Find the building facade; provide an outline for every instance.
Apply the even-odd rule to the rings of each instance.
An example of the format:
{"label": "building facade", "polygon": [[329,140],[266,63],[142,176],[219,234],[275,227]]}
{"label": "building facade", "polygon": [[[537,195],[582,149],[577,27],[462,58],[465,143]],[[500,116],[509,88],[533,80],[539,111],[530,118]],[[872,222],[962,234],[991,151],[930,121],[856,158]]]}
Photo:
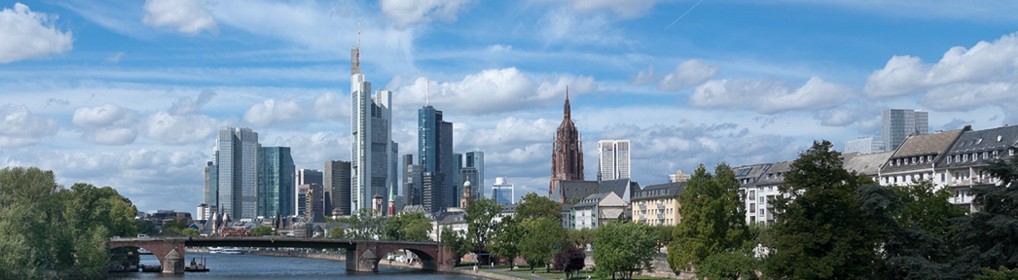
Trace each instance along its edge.
{"label": "building facade", "polygon": [[875,137],[861,137],[857,139],[846,141],[844,152],[845,154],[854,153],[865,154],[884,152],[884,144],[883,140]]}
{"label": "building facade", "polygon": [[331,201],[330,205],[332,209],[324,208],[324,201],[323,207],[325,215],[340,216],[348,216],[352,214],[351,198],[353,189],[351,186],[352,178],[351,162],[335,160],[325,161],[322,187],[317,193],[324,196],[327,189],[330,197],[325,198]]}
{"label": "building facade", "polygon": [[558,182],[564,180],[583,180],[584,176],[583,165],[583,161],[582,140],[577,128],[571,119],[571,112],[567,86],[562,121],[556,132],[556,135],[552,150],[552,172],[551,181],[549,187],[549,197],[561,197],[561,193],[558,189]]}
{"label": "building facade", "polygon": [[295,167],[292,158],[289,147],[262,147],[259,149],[258,162],[258,170],[257,216],[264,217],[284,217],[294,215],[294,195],[295,191],[294,184]]}
{"label": "building facade", "polygon": [[502,177],[496,177],[495,182],[492,186],[492,197],[497,204],[504,205],[510,205],[515,203],[514,185],[508,182],[506,178]]}
{"label": "building facade", "polygon": [[257,158],[259,151],[258,134],[247,128],[226,127],[220,130],[217,139],[214,157],[216,172],[218,203],[223,212],[236,219],[255,218],[257,214],[258,163]]}
{"label": "building facade", "polygon": [[430,184],[422,186],[425,188],[424,195],[429,196],[421,200],[425,202],[424,208],[430,212],[437,211],[449,207],[454,207],[458,204],[457,183],[454,179],[459,170],[455,170],[456,159],[452,150],[453,144],[453,128],[452,123],[444,120],[442,112],[429,105],[427,105],[418,110],[418,127],[419,163],[426,174],[430,174]]}
{"label": "building facade", "polygon": [[893,151],[898,148],[908,135],[923,135],[929,133],[929,116],[927,112],[916,110],[894,109],[887,109],[882,112],[882,124],[883,124],[881,137],[886,151]]}
{"label": "building facade", "polygon": [[392,169],[398,166],[396,162],[398,147],[391,139],[391,129],[392,91],[379,90],[372,97],[371,92],[371,84],[365,80],[365,76],[360,72],[359,61],[359,46],[353,48],[351,52],[351,95],[353,107],[351,113],[351,132],[352,136],[350,202],[351,212],[356,212],[363,208],[372,208],[372,198],[376,195],[387,196],[389,189],[397,187],[396,171]]}
{"label": "building facade", "polygon": [[484,197],[485,194],[483,186],[485,186],[484,159],[484,153],[481,151],[472,151],[464,154],[465,158],[465,162],[464,167],[471,167],[477,170],[477,177],[476,181],[471,181],[474,187],[476,186],[473,191],[473,197]]}
{"label": "building facade", "polygon": [[650,225],[664,225],[673,226],[681,222],[681,216],[679,210],[681,205],[679,198],[684,191],[686,186],[686,182],[673,182],[673,183],[650,185],[640,190],[634,191],[631,200],[631,216],[633,221]]}
{"label": "building facade", "polygon": [[630,140],[602,140],[598,142],[598,157],[599,163],[598,176],[598,180],[607,180],[626,179],[630,178]]}
{"label": "building facade", "polygon": [[218,151],[214,151],[213,160],[207,162],[204,171],[204,189],[203,194],[204,196],[203,203],[212,208],[217,209],[219,204],[218,199],[218,164],[217,166]]}

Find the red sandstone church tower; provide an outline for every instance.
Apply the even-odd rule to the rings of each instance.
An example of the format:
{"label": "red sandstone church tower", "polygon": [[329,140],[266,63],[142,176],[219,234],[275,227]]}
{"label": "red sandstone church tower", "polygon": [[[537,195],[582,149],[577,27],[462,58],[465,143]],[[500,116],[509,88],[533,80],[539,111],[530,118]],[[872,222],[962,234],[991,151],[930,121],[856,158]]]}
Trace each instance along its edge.
{"label": "red sandstone church tower", "polygon": [[563,119],[557,131],[552,153],[552,175],[549,190],[549,195],[552,200],[559,200],[558,181],[565,180],[583,180],[584,173],[583,168],[582,140],[575,125],[571,119],[570,105],[568,91],[568,87],[566,87],[566,96],[564,106],[564,114]]}

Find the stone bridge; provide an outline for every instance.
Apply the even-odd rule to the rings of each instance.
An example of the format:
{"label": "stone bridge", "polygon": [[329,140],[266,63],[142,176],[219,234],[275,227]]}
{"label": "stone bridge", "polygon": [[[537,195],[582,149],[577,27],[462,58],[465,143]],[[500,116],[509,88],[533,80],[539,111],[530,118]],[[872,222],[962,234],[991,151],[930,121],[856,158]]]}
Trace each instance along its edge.
{"label": "stone bridge", "polygon": [[164,238],[116,238],[109,241],[109,248],[126,247],[134,247],[143,248],[152,252],[157,258],[162,266],[162,273],[184,273],[185,247],[255,247],[333,249],[342,248],[346,250],[346,267],[348,271],[369,272],[377,272],[377,265],[381,258],[388,254],[397,250],[407,250],[417,255],[422,262],[424,270],[443,271],[451,271],[455,264],[455,255],[451,254],[443,243],[427,242],[367,240],[326,239],[277,237],[250,237]]}

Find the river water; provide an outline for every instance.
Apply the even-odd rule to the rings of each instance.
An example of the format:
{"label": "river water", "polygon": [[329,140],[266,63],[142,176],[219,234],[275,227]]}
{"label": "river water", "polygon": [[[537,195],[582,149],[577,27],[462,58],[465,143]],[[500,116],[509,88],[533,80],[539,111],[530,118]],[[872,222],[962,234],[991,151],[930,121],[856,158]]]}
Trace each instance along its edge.
{"label": "river water", "polygon": [[[346,272],[345,261],[288,257],[259,256],[246,254],[240,255],[204,254],[209,272],[188,272],[183,275],[168,276],[172,278],[203,279],[332,279],[340,278],[361,279],[403,279],[412,278],[416,280],[458,279],[481,279],[464,275],[427,272],[411,268],[401,268],[379,265],[379,273]],[[166,279],[168,275],[163,275],[159,273],[139,273],[115,273],[110,276],[120,279]],[[158,265],[158,261],[153,255],[142,255],[141,263],[145,265]],[[203,254],[193,253],[187,253],[185,263],[190,263],[192,256],[199,259]]]}

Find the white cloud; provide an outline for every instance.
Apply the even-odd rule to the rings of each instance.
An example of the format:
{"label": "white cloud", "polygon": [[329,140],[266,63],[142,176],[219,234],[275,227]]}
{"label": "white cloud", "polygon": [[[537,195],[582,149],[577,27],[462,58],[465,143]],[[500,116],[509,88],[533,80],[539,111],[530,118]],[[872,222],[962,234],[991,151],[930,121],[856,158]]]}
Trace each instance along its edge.
{"label": "white cloud", "polygon": [[[588,76],[559,75],[546,77],[533,77],[514,68],[485,69],[479,73],[467,75],[460,81],[439,83],[432,81],[431,88],[430,103],[441,110],[446,110],[475,115],[479,115],[506,112],[541,104],[547,104],[549,100],[564,99],[566,86],[569,86],[571,95],[577,95],[595,90],[597,86],[593,78]],[[397,84],[402,78],[395,78],[391,87],[397,87],[395,95],[403,97],[396,100],[396,107],[414,107],[424,104],[427,79],[422,77],[414,80],[409,84],[403,85]],[[540,78],[540,82],[534,81]]]}
{"label": "white cloud", "polygon": [[213,91],[209,90],[203,90],[199,95],[196,100],[189,97],[184,97],[173,103],[168,112],[175,115],[184,115],[194,113],[201,109],[205,105],[209,103],[217,94]]}
{"label": "white cloud", "polygon": [[314,109],[315,114],[319,119],[328,120],[338,120],[346,118],[349,118],[351,109],[348,103],[336,99],[336,95],[332,92],[325,92],[314,98],[311,105]]}
{"label": "white cloud", "polygon": [[512,45],[493,44],[495,45],[489,45],[487,49],[491,52],[495,53],[508,52],[512,50]]}
{"label": "white cloud", "polygon": [[710,65],[695,59],[682,62],[676,67],[674,71],[666,75],[659,84],[660,90],[673,91],[680,90],[698,85],[712,78],[717,74],[718,70],[717,66]]}
{"label": "white cloud", "polygon": [[[350,146],[352,141],[349,133],[321,132],[314,133],[299,133],[291,135],[277,137],[274,141],[275,145],[291,147],[291,151],[295,164],[299,168],[307,168],[322,169],[326,160],[350,160]],[[270,143],[269,139],[264,139],[261,143]]]}
{"label": "white cloud", "polygon": [[121,145],[133,143],[137,136],[136,119],[136,113],[130,110],[114,104],[106,104],[104,105],[89,107],[82,107],[75,110],[72,119],[72,123],[82,127],[83,131],[83,137],[87,140],[96,144],[111,145]]}
{"label": "white cloud", "polygon": [[538,34],[543,41],[547,44],[588,44],[601,45],[624,44],[629,43],[615,29],[611,28],[612,21],[606,17],[598,14],[592,15],[581,15],[561,9],[556,11],[551,11],[545,14],[537,23]]}
{"label": "white cloud", "polygon": [[641,85],[648,84],[652,83],[658,79],[654,71],[653,65],[646,69],[638,72],[631,82],[636,85]]}
{"label": "white cloud", "polygon": [[204,30],[214,34],[218,33],[216,22],[206,4],[196,0],[146,0],[144,7],[145,15],[142,21],[148,25],[172,28],[179,32],[191,35],[196,35]]}
{"label": "white cloud", "polygon": [[392,20],[398,28],[404,29],[418,23],[427,23],[436,20],[451,22],[456,20],[460,11],[473,1],[469,0],[427,0],[413,1],[391,0],[381,0],[381,12]]}
{"label": "white cloud", "polygon": [[168,144],[182,144],[199,142],[208,139],[226,124],[204,115],[174,115],[164,111],[160,111],[151,115],[144,123],[144,131],[146,136],[157,141]]}
{"label": "white cloud", "polygon": [[299,104],[295,100],[291,99],[281,100],[269,99],[254,105],[244,114],[244,120],[257,126],[266,126],[275,123],[282,123],[294,121],[302,117],[304,111]]}
{"label": "white cloud", "polygon": [[16,147],[20,147],[38,143],[42,138],[53,135],[56,131],[58,126],[56,121],[45,117],[34,114],[28,110],[28,108],[22,105],[7,104],[0,106],[0,147],[11,148]]}
{"label": "white cloud", "polygon": [[826,82],[820,78],[813,76],[804,85],[796,89],[791,89],[786,85],[773,81],[757,81],[738,78],[732,79],[710,80],[696,88],[688,100],[694,105],[709,108],[722,108],[747,110],[765,114],[770,114],[787,111],[802,110],[814,110],[834,107],[849,100],[855,95],[855,91],[843,86]]}
{"label": "white cloud", "polygon": [[7,63],[20,60],[39,58],[54,54],[66,52],[72,49],[73,41],[71,31],[62,32],[52,24],[56,17],[40,13],[32,12],[28,6],[20,3],[15,3],[13,8],[4,8],[0,13],[0,63]]}

